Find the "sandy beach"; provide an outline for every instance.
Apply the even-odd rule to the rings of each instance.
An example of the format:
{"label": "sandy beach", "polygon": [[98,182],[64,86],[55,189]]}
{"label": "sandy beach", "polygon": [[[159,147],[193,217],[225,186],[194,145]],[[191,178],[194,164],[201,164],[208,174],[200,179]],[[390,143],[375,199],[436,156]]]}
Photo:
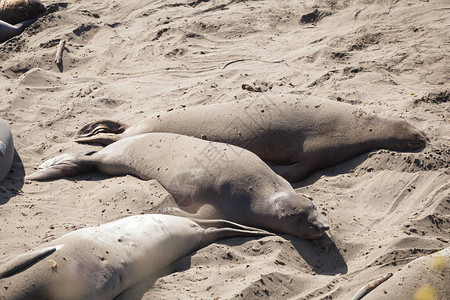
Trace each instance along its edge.
{"label": "sandy beach", "polygon": [[[412,260],[450,247],[450,107],[448,102],[450,86],[450,6],[448,1],[364,0],[311,1],[173,0],[159,1],[117,0],[111,1],[43,0],[49,11],[23,33],[0,45],[0,117],[7,121],[13,134],[16,152],[12,170],[0,186],[0,264],[12,257],[76,229],[98,225],[130,215],[155,212],[174,200],[156,180],[144,181],[131,176],[113,177],[96,173],[45,182],[26,181],[23,176],[30,174],[44,161],[62,153],[98,151],[102,146],[77,144],[74,140],[77,131],[88,122],[106,118],[130,124],[143,120],[151,113],[190,106],[262,98],[275,102],[290,99],[318,98],[344,102],[379,116],[405,120],[424,131],[431,141],[418,152],[373,151],[331,168],[316,172],[305,180],[293,185],[298,193],[307,196],[329,220],[331,229],[319,240],[304,240],[285,235],[261,238],[236,238],[223,240],[206,247],[179,261],[157,279],[151,279],[121,295],[119,299],[350,299],[363,285],[390,272],[395,273]],[[57,46],[61,39],[66,40],[62,67],[54,63]]]}

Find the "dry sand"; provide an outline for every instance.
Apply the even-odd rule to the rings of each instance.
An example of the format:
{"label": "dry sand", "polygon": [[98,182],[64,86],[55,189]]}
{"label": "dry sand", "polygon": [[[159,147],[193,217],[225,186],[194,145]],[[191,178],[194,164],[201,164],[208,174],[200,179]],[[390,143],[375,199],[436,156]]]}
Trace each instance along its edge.
{"label": "dry sand", "polygon": [[[275,1],[198,0],[194,1],[74,1],[60,2],[43,0],[50,12],[22,34],[0,45],[0,117],[10,122],[17,151],[12,171],[0,187],[0,262],[75,229],[107,222],[125,216],[155,211],[162,202],[171,198],[155,180],[147,182],[128,176],[115,178],[94,174],[42,183],[24,181],[24,175],[32,172],[43,161],[61,153],[96,150],[98,146],[78,145],[72,140],[78,128],[90,121],[105,118],[131,123],[144,119],[148,113],[171,108],[260,97],[278,101],[284,97],[319,97],[346,102],[384,117],[403,118],[426,132],[431,141],[423,151],[415,153],[399,153],[382,150],[363,155],[336,167],[318,172],[295,186],[298,192],[308,195],[332,223],[328,236],[315,242],[280,236],[259,239],[237,238],[213,244],[181,260],[170,271],[175,272],[158,279],[153,286],[148,282],[125,295],[122,299],[213,299],[349,299],[362,285],[389,272],[396,272],[413,259],[450,246],[450,174],[450,133],[448,96],[450,71],[450,7],[448,1],[377,0]],[[67,39],[62,69],[53,63],[59,39]],[[319,12],[312,17],[301,17],[315,10]]]}

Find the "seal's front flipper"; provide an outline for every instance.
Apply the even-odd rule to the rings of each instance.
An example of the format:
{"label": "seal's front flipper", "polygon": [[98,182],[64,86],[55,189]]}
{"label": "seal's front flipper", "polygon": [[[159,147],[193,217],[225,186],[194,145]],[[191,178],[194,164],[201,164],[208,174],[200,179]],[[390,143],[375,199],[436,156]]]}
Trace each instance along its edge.
{"label": "seal's front flipper", "polygon": [[9,277],[29,267],[40,260],[50,255],[62,246],[54,246],[48,247],[43,249],[37,250],[27,253],[25,253],[13,258],[0,266],[0,279],[3,278]]}
{"label": "seal's front flipper", "polygon": [[117,135],[113,134],[102,133],[99,133],[98,135],[86,137],[80,137],[75,139],[76,143],[89,144],[99,144],[104,145],[106,146],[115,142],[119,140],[121,138]]}
{"label": "seal's front flipper", "polygon": [[273,236],[274,234],[267,231],[262,230],[254,228],[255,229],[248,229],[226,228],[218,228],[213,227],[205,229],[202,239],[200,243],[201,247],[206,246],[217,240],[227,238],[243,236],[252,237],[256,237]]}
{"label": "seal's front flipper", "polygon": [[26,27],[27,27],[37,21],[37,19],[31,19],[33,20],[28,20],[18,23],[14,25],[8,23],[2,20],[0,20],[0,43],[2,43],[13,37],[22,33]]}
{"label": "seal's front flipper", "polygon": [[204,204],[198,209],[197,213],[189,213],[177,207],[173,207],[163,208],[160,211],[161,214],[165,214],[183,217],[185,217],[193,219],[210,219],[217,218],[221,217],[217,215],[217,211],[213,205],[209,204]]}
{"label": "seal's front flipper", "polygon": [[310,175],[313,169],[312,166],[305,162],[299,162],[291,164],[286,165],[282,165],[265,161],[268,165],[275,173],[284,178],[289,182],[292,183],[298,182],[304,179]]}
{"label": "seal's front flipper", "polygon": [[16,28],[22,31],[27,27],[31,25],[37,21],[37,19],[30,19],[32,20],[28,20],[15,24],[15,26]]}
{"label": "seal's front flipper", "polygon": [[175,207],[166,207],[168,208],[164,208],[160,209],[159,213],[169,215],[184,217],[191,218],[195,218],[195,214],[192,214],[184,211],[179,208]]}
{"label": "seal's front flipper", "polygon": [[58,178],[72,176],[91,171],[95,168],[95,162],[90,160],[90,157],[86,155],[74,154],[63,154],[51,159],[50,159],[45,162],[40,166],[38,171],[32,174],[25,177],[25,179],[30,180],[42,181],[43,180]]}
{"label": "seal's front flipper", "polygon": [[[201,227],[206,228],[214,227],[219,228],[231,228],[245,230],[253,231],[256,230],[261,231],[261,229],[260,229],[253,227],[242,225],[238,223],[232,222],[227,220],[219,219],[207,219],[189,218],[193,221],[200,225]],[[265,232],[267,231],[262,230],[263,231]]]}
{"label": "seal's front flipper", "polygon": [[92,122],[87,124],[80,129],[77,134],[76,142],[83,143],[98,143],[102,144],[107,145],[116,141],[120,138],[116,136],[123,133],[129,126],[120,122],[108,120],[99,120],[101,121]]}

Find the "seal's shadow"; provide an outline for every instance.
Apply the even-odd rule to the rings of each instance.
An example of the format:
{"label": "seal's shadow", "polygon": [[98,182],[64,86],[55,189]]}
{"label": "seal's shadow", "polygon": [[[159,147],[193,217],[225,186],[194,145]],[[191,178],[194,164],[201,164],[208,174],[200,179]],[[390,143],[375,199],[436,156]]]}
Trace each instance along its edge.
{"label": "seal's shadow", "polygon": [[[292,184],[294,189],[314,184],[317,181],[323,176],[327,176],[331,177],[343,174],[347,174],[350,173],[368,159],[370,155],[382,149],[374,149],[374,150],[352,158],[341,163],[337,165],[323,169],[318,170],[311,174],[306,178],[301,181]],[[399,151],[401,152],[392,151],[392,153],[405,153],[403,154],[419,153],[427,147],[422,147],[413,151]]]}
{"label": "seal's shadow", "polygon": [[152,276],[146,279],[142,282],[122,292],[121,294],[114,298],[114,300],[139,300],[143,299],[145,293],[149,291],[153,286],[154,284],[158,279],[159,278],[170,274],[172,272],[166,271],[164,271],[157,275]]}
{"label": "seal's shadow", "polygon": [[353,158],[334,166],[327,168],[318,170],[311,174],[303,180],[295,183],[291,183],[295,190],[296,189],[302,187],[311,185],[318,181],[321,177],[325,175],[330,177],[349,173],[363,163],[369,156],[370,152],[363,154]]}
{"label": "seal's shadow", "polygon": [[138,300],[143,299],[145,293],[149,292],[153,287],[155,283],[158,279],[169,275],[176,272],[181,272],[189,270],[191,267],[191,262],[192,256],[198,251],[196,251],[186,256],[181,258],[163,270],[152,276],[147,278],[142,282],[136,285],[131,287],[123,292],[113,300]]}
{"label": "seal's shadow", "polygon": [[[280,235],[286,240],[291,242],[295,249],[316,274],[327,275],[345,274],[349,271],[346,263],[335,244],[329,236],[325,234],[321,238],[314,240],[307,240],[295,238],[288,235]],[[128,289],[114,299],[119,300],[131,299],[135,300],[143,298],[144,294],[151,290],[156,281],[160,278],[176,272],[183,272],[189,270],[192,265],[192,257],[198,252],[196,251],[180,259],[156,275],[146,279],[141,283]],[[217,241],[213,244],[224,244],[228,246],[238,246],[250,241],[255,238],[247,237],[236,237]]]}
{"label": "seal's shadow", "polygon": [[315,240],[308,240],[293,238],[286,236],[283,238],[289,239],[299,254],[312,269],[316,274],[327,275],[346,274],[348,271],[348,267],[338,248],[332,239],[325,233],[323,236]]}
{"label": "seal's shadow", "polygon": [[[302,239],[283,234],[278,235],[292,244],[297,252],[316,274],[327,275],[345,274],[349,270],[346,263],[338,248],[332,239],[325,233],[324,235],[317,239],[311,240]],[[226,239],[215,242],[217,244],[225,244],[229,246],[236,246],[252,239],[251,238],[237,237],[238,238]]]}
{"label": "seal's shadow", "polygon": [[[158,279],[169,275],[173,273],[186,271],[190,269],[192,265],[192,258],[200,249],[181,258],[157,274],[146,279],[141,283],[130,288],[123,292],[113,300],[138,300],[143,299],[144,294],[150,291],[155,283]],[[232,238],[228,238],[221,240],[217,241],[211,244],[225,244],[229,246],[235,246],[243,244],[255,238],[251,237],[236,237]]]}
{"label": "seal's shadow", "polygon": [[13,197],[21,193],[24,184],[25,170],[21,159],[19,155],[15,149],[14,151],[14,159],[10,171],[4,180],[0,184],[0,205],[4,205]]}

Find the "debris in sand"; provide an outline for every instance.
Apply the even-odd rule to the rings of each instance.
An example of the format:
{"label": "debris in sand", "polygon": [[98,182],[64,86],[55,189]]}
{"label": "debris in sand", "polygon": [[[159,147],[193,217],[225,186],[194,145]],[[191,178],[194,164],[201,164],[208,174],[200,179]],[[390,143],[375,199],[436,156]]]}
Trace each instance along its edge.
{"label": "debris in sand", "polygon": [[352,299],[353,300],[357,300],[361,299],[371,291],[380,285],[388,279],[394,274],[391,273],[389,273],[385,275],[372,282],[369,283],[363,287],[356,293]]}
{"label": "debris in sand", "polygon": [[62,64],[62,57],[66,41],[63,39],[64,40],[60,40],[55,57],[55,63],[59,66],[63,65]]}

